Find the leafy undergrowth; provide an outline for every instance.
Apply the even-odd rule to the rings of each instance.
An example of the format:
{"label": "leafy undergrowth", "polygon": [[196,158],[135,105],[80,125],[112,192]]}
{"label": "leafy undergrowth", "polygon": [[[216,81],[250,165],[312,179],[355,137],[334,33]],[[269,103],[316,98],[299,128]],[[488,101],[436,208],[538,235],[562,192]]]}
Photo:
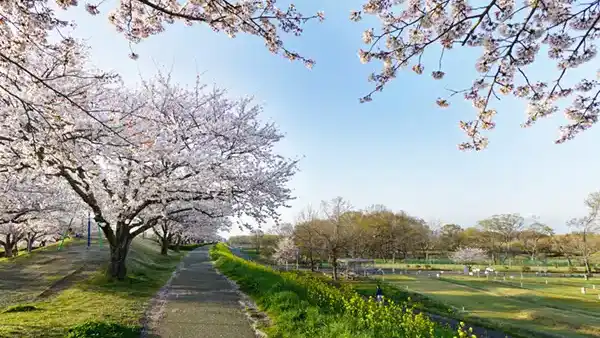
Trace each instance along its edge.
{"label": "leafy undergrowth", "polygon": [[110,338],[139,336],[141,328],[140,323],[149,300],[168,279],[180,260],[182,254],[170,253],[168,257],[160,255],[158,245],[148,240],[138,240],[133,242],[128,259],[128,275],[125,281],[115,281],[106,279],[103,268],[84,281],[71,286],[50,299],[30,304],[20,304],[15,307],[25,308],[29,306],[35,307],[35,311],[17,311],[0,313],[0,337],[97,337]]}
{"label": "leafy undergrowth", "polygon": [[278,338],[297,337],[343,338],[348,337],[364,338],[425,337],[468,337],[466,332],[452,332],[435,324],[423,315],[413,313],[412,308],[408,302],[397,304],[392,303],[383,307],[372,299],[365,299],[347,286],[336,287],[307,273],[289,272],[277,272],[269,268],[234,256],[224,244],[219,244],[211,248],[211,256],[219,270],[238,283],[241,289],[255,300],[261,309],[267,312],[273,321],[273,325],[265,329],[269,336]]}
{"label": "leafy undergrowth", "polygon": [[140,331],[138,327],[127,326],[116,323],[111,323],[91,321],[76,326],[70,329],[66,338],[77,338],[100,337],[123,338],[136,338],[140,336]]}

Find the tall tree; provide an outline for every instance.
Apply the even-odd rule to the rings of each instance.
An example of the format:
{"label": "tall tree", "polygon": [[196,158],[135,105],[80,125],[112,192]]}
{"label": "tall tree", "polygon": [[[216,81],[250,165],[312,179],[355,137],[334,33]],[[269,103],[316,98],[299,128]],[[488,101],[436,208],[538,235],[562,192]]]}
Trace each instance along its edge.
{"label": "tall tree", "polygon": [[350,236],[351,222],[348,214],[352,209],[351,205],[341,197],[337,197],[329,201],[323,201],[321,204],[321,211],[325,222],[320,223],[321,226],[317,228],[317,232],[324,245],[324,250],[328,257],[332,267],[332,276],[334,280],[338,280],[338,274],[339,260],[345,252]]}
{"label": "tall tree", "polygon": [[568,221],[568,226],[572,229],[575,240],[576,249],[579,255],[582,257],[586,272],[586,279],[592,272],[590,262],[591,255],[600,250],[600,243],[593,240],[593,236],[599,232],[600,232],[600,192],[595,192],[588,195],[584,202],[588,210],[587,215],[579,218],[574,218]]}
{"label": "tall tree", "polygon": [[530,255],[532,260],[536,259],[539,247],[540,241],[544,238],[546,238],[553,235],[554,233],[553,229],[547,225],[543,223],[536,217],[534,217],[533,220],[520,235],[522,243],[524,248]]}
{"label": "tall tree", "polygon": [[440,230],[440,234],[439,238],[440,246],[442,250],[451,252],[455,250],[463,244],[463,229],[459,225],[453,224],[444,224]]}
{"label": "tall tree", "polygon": [[301,254],[306,257],[310,265],[311,271],[314,271],[316,267],[316,262],[321,259],[321,250],[323,246],[320,240],[318,229],[320,220],[318,218],[318,212],[309,205],[305,209],[301,211],[298,217],[297,223],[294,228],[294,237],[296,246],[299,248]]}
{"label": "tall tree", "polygon": [[504,248],[505,255],[502,259],[503,262],[511,253],[511,243],[520,233],[524,226],[524,218],[518,214],[502,214],[500,215],[495,215],[489,218],[479,221],[479,226],[486,233],[487,240],[491,245],[491,250],[494,250],[497,242],[499,242],[500,246]]}

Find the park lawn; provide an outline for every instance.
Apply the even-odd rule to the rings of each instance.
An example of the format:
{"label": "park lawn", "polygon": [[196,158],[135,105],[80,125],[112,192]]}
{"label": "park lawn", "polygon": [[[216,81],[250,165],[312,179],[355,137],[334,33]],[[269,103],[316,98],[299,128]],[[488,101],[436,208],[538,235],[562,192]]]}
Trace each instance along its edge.
{"label": "park lawn", "polygon": [[[46,300],[15,305],[7,308],[0,314],[0,337],[66,337],[69,328],[91,321],[113,323],[123,326],[131,336],[138,336],[141,329],[141,320],[150,300],[158,290],[169,278],[183,254],[169,252],[169,256],[162,256],[159,252],[159,247],[152,242],[144,240],[137,240],[132,243],[132,247],[128,259],[128,278],[124,281],[108,281],[104,275],[104,267],[100,267],[85,280],[77,282]],[[18,309],[28,309],[33,311],[20,312]],[[28,304],[35,308],[26,308]],[[18,312],[10,312],[11,308]]]}
{"label": "park lawn", "polygon": [[463,319],[475,325],[485,326],[521,336],[589,337],[600,335],[600,316],[597,309],[600,309],[600,302],[596,289],[586,295],[576,295],[577,287],[563,284],[566,279],[560,279],[553,283],[545,284],[524,281],[524,287],[520,288],[520,280],[515,277],[513,281],[501,282],[488,281],[484,278],[464,276],[445,276],[441,279],[401,275],[386,275],[384,280],[401,289],[422,294],[433,300],[457,309],[456,313],[450,313],[449,317]]}
{"label": "park lawn", "polygon": [[[464,265],[458,264],[427,264],[423,263],[417,264],[413,264],[401,262],[391,263],[376,262],[376,268],[381,268],[390,269],[394,268],[400,271],[407,270],[413,271],[422,270],[460,271],[463,271]],[[546,270],[552,273],[584,273],[584,267],[576,267],[578,272],[570,272],[569,267],[563,266],[556,267],[552,266],[527,266],[532,270],[529,272],[534,272],[542,270]],[[523,266],[519,265],[514,265],[510,266],[506,265],[491,265],[497,272],[519,272],[523,271]],[[482,265],[479,267],[484,268],[489,265]]]}

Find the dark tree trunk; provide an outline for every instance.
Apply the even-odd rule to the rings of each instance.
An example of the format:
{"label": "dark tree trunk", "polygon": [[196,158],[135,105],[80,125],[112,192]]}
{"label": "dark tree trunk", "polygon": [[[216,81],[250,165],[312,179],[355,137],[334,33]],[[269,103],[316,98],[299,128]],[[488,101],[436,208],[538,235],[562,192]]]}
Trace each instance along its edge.
{"label": "dark tree trunk", "polygon": [[161,255],[166,255],[168,254],[168,250],[169,242],[167,238],[160,237],[161,251]]}
{"label": "dark tree trunk", "polygon": [[126,260],[130,244],[132,239],[128,236],[124,236],[124,238],[117,239],[116,245],[111,244],[110,249],[110,263],[108,273],[110,278],[114,278],[120,280],[124,280],[126,276],[127,272],[126,265]]}
{"label": "dark tree trunk", "polygon": [[338,266],[337,257],[335,256],[333,256],[331,262],[332,260],[332,276],[334,281],[337,281],[338,279],[338,269],[337,264]]}
{"label": "dark tree trunk", "polygon": [[174,251],[176,252],[180,252],[181,237],[180,236],[176,236],[176,238],[174,246]]}
{"label": "dark tree trunk", "polygon": [[26,237],[27,246],[27,250],[30,254],[31,253],[33,249],[33,245],[39,234],[35,232],[29,232]]}
{"label": "dark tree trunk", "polygon": [[12,243],[7,243],[9,244],[3,243],[3,245],[5,252],[4,257],[9,258],[13,256]]}
{"label": "dark tree trunk", "polygon": [[591,276],[592,272],[591,265],[590,267],[589,261],[587,257],[584,257],[584,261],[585,273],[586,280],[588,280],[589,276]]}

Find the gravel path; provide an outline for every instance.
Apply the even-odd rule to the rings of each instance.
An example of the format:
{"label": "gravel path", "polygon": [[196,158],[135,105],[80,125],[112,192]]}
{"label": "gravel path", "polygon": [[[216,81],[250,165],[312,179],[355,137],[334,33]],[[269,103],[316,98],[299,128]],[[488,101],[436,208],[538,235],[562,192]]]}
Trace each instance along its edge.
{"label": "gravel path", "polygon": [[143,337],[193,338],[255,338],[256,334],[240,305],[240,297],[233,286],[229,283],[225,277],[217,273],[213,267],[210,260],[207,247],[201,247],[189,253],[184,259],[170,281],[159,293],[153,303],[152,314]]}

